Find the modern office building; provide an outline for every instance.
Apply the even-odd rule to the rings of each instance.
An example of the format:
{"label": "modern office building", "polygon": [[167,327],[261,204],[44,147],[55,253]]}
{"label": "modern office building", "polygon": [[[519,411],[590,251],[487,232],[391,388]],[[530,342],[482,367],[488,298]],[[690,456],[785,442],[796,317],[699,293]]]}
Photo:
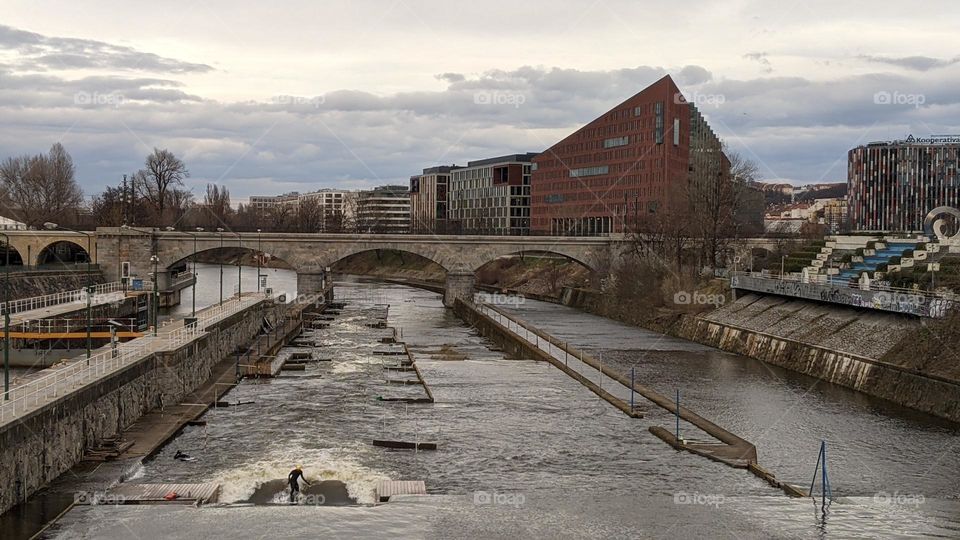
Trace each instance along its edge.
{"label": "modern office building", "polygon": [[688,196],[692,186],[708,186],[721,181],[729,181],[729,163],[722,151],[720,140],[694,105],[688,104],[670,76],[666,76],[560,141],[534,159],[532,177],[532,230],[536,233],[549,234],[598,235],[644,228],[651,218],[663,215],[681,215],[689,210]]}
{"label": "modern office building", "polygon": [[357,192],[356,209],[356,231],[362,233],[374,233],[397,234],[410,232],[410,198],[407,186],[397,185],[385,185],[366,191]]}
{"label": "modern office building", "polygon": [[527,152],[468,162],[467,166],[451,170],[449,201],[449,219],[452,231],[467,234],[513,235],[530,235],[532,159],[539,154]]}
{"label": "modern office building", "polygon": [[306,193],[299,196],[298,204],[301,205],[308,200],[316,201],[322,215],[321,232],[347,232],[354,218],[353,214],[355,204],[350,203],[357,194],[346,190],[322,189],[315,192]]}
{"label": "modern office building", "polygon": [[911,136],[904,140],[872,143],[852,149],[848,154],[848,192],[851,229],[857,231],[898,232],[922,232],[924,219],[931,210],[940,206],[960,207],[960,179],[958,175],[958,160],[960,156],[960,137],[945,136],[924,138],[915,138]]}
{"label": "modern office building", "polygon": [[264,196],[250,196],[249,201],[250,207],[260,211],[265,211],[279,205],[284,205],[297,206],[300,195],[297,191],[282,195]]}
{"label": "modern office building", "polygon": [[448,199],[451,171],[457,168],[456,166],[438,166],[424,169],[421,175],[411,176],[409,190],[410,198],[411,232],[424,234],[429,233],[445,234],[449,232],[448,221]]}
{"label": "modern office building", "polygon": [[350,204],[351,200],[356,197],[355,192],[345,190],[323,189],[313,192],[303,193],[295,192],[274,196],[250,196],[249,205],[263,215],[277,207],[288,206],[294,215],[298,213],[302,204],[306,201],[315,201],[322,216],[320,232],[344,232],[352,226],[354,204]]}

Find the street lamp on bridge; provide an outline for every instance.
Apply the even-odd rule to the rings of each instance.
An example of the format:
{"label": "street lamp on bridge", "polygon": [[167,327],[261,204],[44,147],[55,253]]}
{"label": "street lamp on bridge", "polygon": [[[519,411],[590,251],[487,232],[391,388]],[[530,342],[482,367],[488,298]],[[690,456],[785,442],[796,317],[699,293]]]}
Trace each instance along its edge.
{"label": "street lamp on bridge", "polygon": [[219,268],[220,280],[219,289],[220,295],[219,304],[223,304],[223,259],[222,261],[223,253],[223,234],[224,229],[219,227],[216,230],[219,236],[221,250],[218,257],[219,261]]}
{"label": "street lamp on bridge", "polygon": [[10,243],[9,236],[5,233],[0,233],[4,238],[5,242],[4,291],[4,344],[3,349],[4,371],[4,401],[9,400],[9,327],[10,323],[9,294],[10,287],[9,276],[9,259]]}
{"label": "street lamp on bridge", "polygon": [[158,277],[158,271],[159,257],[154,253],[149,260],[153,265],[154,272],[153,273],[153,290],[151,306],[153,329],[153,335],[158,336],[158,306],[159,300]]}

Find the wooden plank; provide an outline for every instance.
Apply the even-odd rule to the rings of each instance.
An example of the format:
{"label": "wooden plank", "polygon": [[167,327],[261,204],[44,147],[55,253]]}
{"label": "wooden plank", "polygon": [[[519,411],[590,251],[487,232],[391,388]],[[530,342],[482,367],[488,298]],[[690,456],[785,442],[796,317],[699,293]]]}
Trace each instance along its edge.
{"label": "wooden plank", "polygon": [[437,449],[437,443],[433,442],[421,442],[403,441],[381,440],[374,439],[372,444],[375,446],[388,448],[401,449],[435,450]]}

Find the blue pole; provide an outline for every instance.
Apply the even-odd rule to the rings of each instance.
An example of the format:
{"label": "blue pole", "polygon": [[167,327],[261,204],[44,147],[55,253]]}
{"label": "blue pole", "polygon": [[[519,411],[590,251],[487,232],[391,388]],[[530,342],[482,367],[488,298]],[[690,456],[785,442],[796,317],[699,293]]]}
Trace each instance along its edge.
{"label": "blue pole", "polygon": [[825,441],[821,441],[822,465],[822,506],[825,506],[825,501],[827,493],[828,485],[827,463],[826,456],[826,448]]}
{"label": "blue pole", "polygon": [[635,369],[633,366],[631,369],[631,402],[630,404],[631,408],[631,412],[635,411],[634,410],[634,391],[635,373]]}

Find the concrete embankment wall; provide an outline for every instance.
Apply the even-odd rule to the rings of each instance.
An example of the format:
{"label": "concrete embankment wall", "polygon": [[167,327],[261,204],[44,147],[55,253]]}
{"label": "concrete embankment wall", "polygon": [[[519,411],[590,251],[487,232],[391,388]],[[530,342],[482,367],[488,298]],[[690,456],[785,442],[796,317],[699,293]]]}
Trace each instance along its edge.
{"label": "concrete embankment wall", "polygon": [[812,302],[751,294],[710,313],[696,317],[685,317],[672,333],[677,336],[756,359],[815,377],[930,414],[960,422],[960,383],[931,373],[924,373],[878,360],[897,343],[920,326],[918,321],[900,315],[864,313],[858,310],[824,305]]}
{"label": "concrete embankment wall", "polygon": [[[747,294],[707,314],[682,316],[677,323],[667,326],[652,324],[651,329],[752,358],[840,385],[917,410],[951,420],[960,422],[960,382],[932,373],[911,368],[909,361],[903,366],[880,361],[883,356],[920,327],[921,322],[908,316],[870,311],[797,299],[757,294]],[[567,288],[561,297],[561,303],[590,312],[599,304],[596,291]]]}
{"label": "concrete embankment wall", "polygon": [[[39,296],[80,289],[88,285],[103,283],[104,279],[99,270],[93,270],[89,274],[84,270],[78,270],[74,272],[60,272],[56,271],[44,272],[40,271],[28,272],[19,272],[13,271],[6,277],[0,271],[0,298],[4,298],[4,293],[7,279],[9,278],[9,299],[18,299]],[[17,267],[11,266],[11,270]]]}
{"label": "concrete embankment wall", "polygon": [[265,301],[214,324],[203,337],[176,350],[154,354],[128,366],[95,384],[64,396],[52,404],[0,429],[0,512],[6,511],[78,463],[87,447],[95,446],[98,440],[113,436],[155,407],[175,404],[209,378],[215,365],[258,332],[265,318],[278,318],[278,308]]}

